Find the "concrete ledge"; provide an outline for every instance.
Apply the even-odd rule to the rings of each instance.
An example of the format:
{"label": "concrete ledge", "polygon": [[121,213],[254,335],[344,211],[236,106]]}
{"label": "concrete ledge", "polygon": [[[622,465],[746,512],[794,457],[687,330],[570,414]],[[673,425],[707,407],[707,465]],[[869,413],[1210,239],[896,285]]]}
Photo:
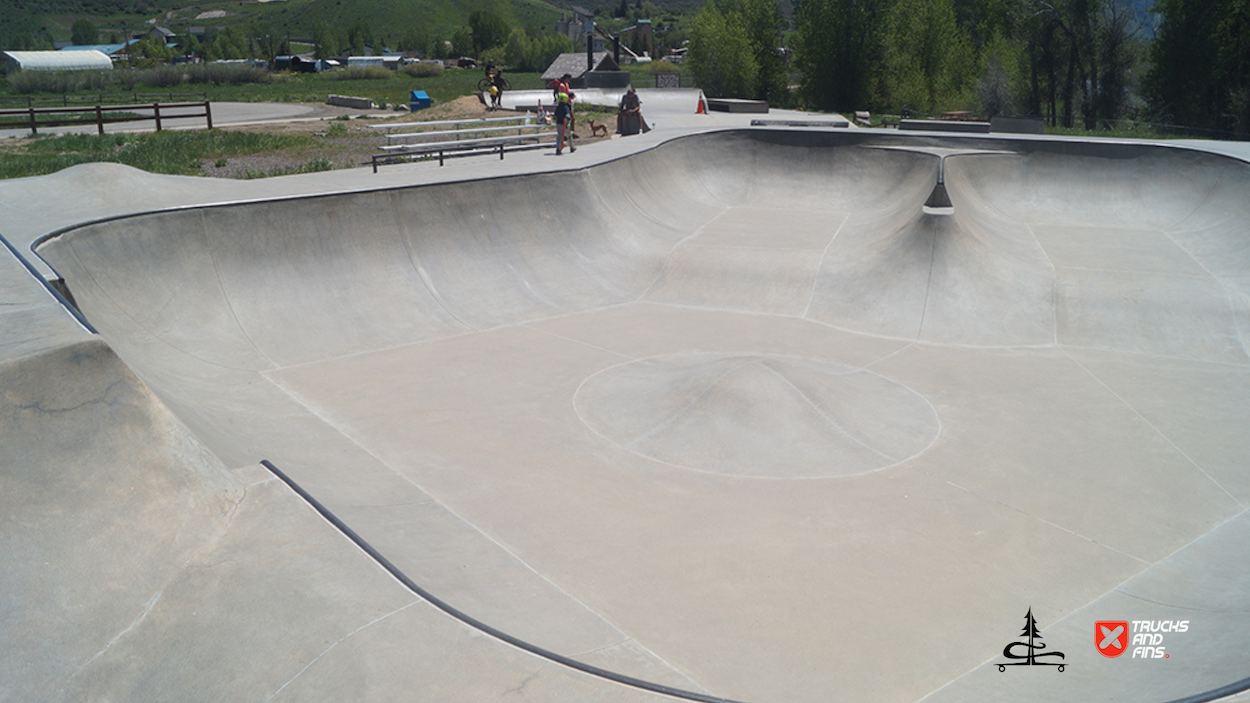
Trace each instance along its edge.
{"label": "concrete ledge", "polygon": [[954,132],[965,133],[989,133],[991,129],[991,123],[985,122],[938,120],[922,120],[904,119],[899,122],[898,130]]}
{"label": "concrete ledge", "polygon": [[370,98],[336,95],[329,95],[327,99],[326,104],[361,109],[374,109],[376,106]]}
{"label": "concrete ledge", "polygon": [[849,122],[845,120],[808,121],[802,120],[772,120],[752,119],[750,125],[756,126],[793,127],[816,128],[845,128],[849,127]]}
{"label": "concrete ledge", "polygon": [[1044,124],[1042,118],[1024,117],[1006,117],[996,116],[991,119],[991,132],[999,133],[1044,134]]}
{"label": "concrete ledge", "polygon": [[714,99],[707,99],[708,110],[713,111],[733,113],[769,113],[769,105],[767,101],[734,99],[716,98]]}

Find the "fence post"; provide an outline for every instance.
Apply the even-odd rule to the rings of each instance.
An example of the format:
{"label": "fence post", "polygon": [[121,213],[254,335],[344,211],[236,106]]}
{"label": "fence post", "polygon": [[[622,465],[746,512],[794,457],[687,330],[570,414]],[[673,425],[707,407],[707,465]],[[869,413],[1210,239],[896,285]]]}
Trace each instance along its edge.
{"label": "fence post", "polygon": [[159,103],[155,102],[152,105],[154,112],[155,127],[157,132],[161,131],[162,127],[160,115]]}
{"label": "fence post", "polygon": [[95,109],[98,131],[98,135],[103,136],[104,134],[104,125],[101,105],[97,104]]}
{"label": "fence post", "polygon": [[34,107],[29,108],[30,123],[30,127],[32,135],[37,134],[36,115]]}
{"label": "fence post", "polygon": [[207,129],[211,130],[213,127],[212,123],[211,106],[209,101],[205,100],[204,104],[205,108],[205,115],[207,123]]}

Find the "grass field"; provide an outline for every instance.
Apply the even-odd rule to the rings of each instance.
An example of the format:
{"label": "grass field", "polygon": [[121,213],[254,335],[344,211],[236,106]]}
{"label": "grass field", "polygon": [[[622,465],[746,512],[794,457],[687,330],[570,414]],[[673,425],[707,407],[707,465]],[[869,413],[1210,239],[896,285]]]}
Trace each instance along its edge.
{"label": "grass field", "polygon": [[[216,85],[207,83],[184,83],[173,90],[202,93],[211,101],[252,102],[324,102],[329,94],[337,94],[367,97],[380,104],[408,104],[411,90],[425,90],[437,104],[475,92],[477,82],[484,76],[481,71],[473,69],[449,69],[435,77],[416,78],[402,72],[386,72],[382,78],[358,80],[334,80],[334,73],[307,74],[275,73],[273,82],[265,84]],[[507,73],[507,77],[515,89],[538,89],[544,87],[539,73]],[[24,106],[28,96],[15,93],[8,82],[0,82],[0,106]],[[141,101],[148,95],[155,97],[171,93],[171,87],[149,88],[134,86],[112,92],[127,96],[137,95]],[[60,97],[61,93],[45,92],[32,95],[35,99]],[[106,89],[85,91],[92,96],[101,94],[107,98],[111,93]]]}
{"label": "grass field", "polygon": [[[234,163],[239,157],[263,155],[267,158],[239,160],[267,162],[261,169],[230,173],[227,177],[253,178],[360,165],[359,143],[361,135],[371,131],[363,128],[345,129],[351,123],[332,122],[320,133],[285,134],[280,124],[271,131],[170,131],[142,134],[74,135],[0,139],[0,178],[16,178],[48,174],[85,162],[117,162],[155,173],[179,175],[222,175],[208,166]],[[451,69],[436,77],[416,78],[401,72],[375,72],[379,79],[335,80],[328,74],[276,74],[274,83],[231,85],[187,84],[178,89],[202,91],[208,100],[220,102],[324,102],[329,93],[367,97],[382,105],[407,105],[412,90],[426,90],[437,106],[474,93],[482,72],[468,69]],[[128,100],[166,100],[169,94],[169,87],[147,90],[135,86],[129,91],[113,95]],[[544,87],[538,73],[508,73],[513,89],[539,89]],[[580,113],[585,119],[609,120],[613,112],[585,106]],[[27,96],[0,95],[0,106],[6,97],[24,103]],[[98,99],[96,92],[76,97]],[[61,97],[52,92],[35,98]],[[72,104],[76,96],[66,95]]]}
{"label": "grass field", "polygon": [[[212,130],[208,131],[167,131],[143,134],[67,135],[29,139],[13,139],[0,141],[0,178],[16,178],[48,174],[82,163],[103,162],[121,163],[150,172],[177,175],[203,175],[202,162],[246,155],[308,149],[316,143],[313,136]],[[307,170],[322,170],[323,161],[309,166]]]}

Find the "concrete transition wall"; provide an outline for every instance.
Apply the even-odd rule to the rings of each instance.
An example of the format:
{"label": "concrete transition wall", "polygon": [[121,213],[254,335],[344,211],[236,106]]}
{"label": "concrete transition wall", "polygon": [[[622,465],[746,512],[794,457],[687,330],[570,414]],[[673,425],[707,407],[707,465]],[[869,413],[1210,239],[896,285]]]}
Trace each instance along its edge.
{"label": "concrete transition wall", "polygon": [[[324,525],[254,468],[262,457],[302,472],[298,479],[348,514],[366,504],[437,506],[430,496],[395,478],[377,455],[407,456],[393,434],[378,442],[373,455],[343,437],[368,436],[372,428],[348,412],[328,420],[280,384],[318,375],[313,364],[372,365],[371,351],[419,354],[446,340],[456,361],[484,354],[468,333],[495,334],[499,357],[483,361],[482,370],[509,363],[506,345],[532,339],[567,342],[559,318],[637,303],[662,326],[667,315],[732,315],[735,335],[770,319],[913,351],[926,367],[994,347],[994,364],[1058,345],[1201,365],[1205,370],[1246,365],[1250,348],[1250,170],[1244,163],[1175,148],[961,139],[955,154],[942,141],[833,133],[723,132],[682,138],[636,155],[582,171],[196,208],[87,224],[38,247],[109,345],[89,344],[20,360],[0,369],[0,501],[5,555],[19,555],[0,567],[0,696],[16,700],[144,699],[164,690],[213,691],[220,699],[286,691],[289,700],[364,698],[406,690],[396,678],[434,656],[386,660],[403,629],[370,645],[345,644],[300,685],[287,688],[330,644],[390,615],[417,618],[411,595],[338,548]],[[603,653],[610,627],[562,599],[550,610],[576,614],[549,628],[525,598],[546,599],[551,584],[523,568],[512,571],[519,585],[498,600],[483,596],[514,584],[495,577],[478,590],[456,549],[432,544],[422,565],[434,579],[449,573],[452,603],[510,633],[556,650]],[[765,699],[823,696],[836,663],[777,656],[772,680],[754,679],[731,637],[693,635],[685,669],[697,670],[721,692]],[[950,680],[949,671],[870,676],[856,684],[864,699],[912,699]],[[1168,555],[1227,516],[1227,495],[1185,524],[1170,512],[1169,531],[1149,544]],[[501,485],[515,505],[544,498],[510,473],[504,481],[454,478],[484,493]],[[324,393],[330,408],[368,406],[370,422],[388,422],[385,409],[373,409],[354,382]],[[926,209],[943,154],[945,184],[954,210]],[[534,560],[547,556],[524,532],[535,521],[517,517],[508,525]],[[402,549],[422,544],[419,531],[378,530]],[[943,376],[929,390],[945,413],[956,383]],[[626,588],[615,615],[624,621],[647,609],[632,606],[638,588]],[[501,695],[508,687],[444,691],[443,700]],[[954,648],[959,673],[986,660],[972,647]],[[1125,573],[1104,574],[1094,596],[1116,587]],[[686,507],[699,490],[673,489],[671,499]],[[198,614],[235,613],[228,628]],[[476,470],[496,471],[514,445]],[[782,483],[749,491],[751,506]],[[596,344],[572,344],[582,354],[608,354]],[[396,399],[425,412],[425,395]],[[1217,684],[1232,660],[1210,665]],[[1109,276],[1100,261],[1129,262]],[[684,618],[703,606],[676,602]],[[179,633],[195,632],[191,645],[175,645]],[[1239,492],[1241,473],[1221,474]],[[508,380],[507,393],[534,389]],[[1078,607],[1089,600],[1079,591],[1069,598]]]}

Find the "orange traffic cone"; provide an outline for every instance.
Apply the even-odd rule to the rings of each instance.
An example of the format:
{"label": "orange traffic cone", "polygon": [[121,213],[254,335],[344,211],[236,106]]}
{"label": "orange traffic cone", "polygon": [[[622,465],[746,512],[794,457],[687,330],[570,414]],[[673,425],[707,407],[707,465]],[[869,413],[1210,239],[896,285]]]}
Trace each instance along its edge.
{"label": "orange traffic cone", "polygon": [[704,96],[701,90],[695,114],[707,114]]}

